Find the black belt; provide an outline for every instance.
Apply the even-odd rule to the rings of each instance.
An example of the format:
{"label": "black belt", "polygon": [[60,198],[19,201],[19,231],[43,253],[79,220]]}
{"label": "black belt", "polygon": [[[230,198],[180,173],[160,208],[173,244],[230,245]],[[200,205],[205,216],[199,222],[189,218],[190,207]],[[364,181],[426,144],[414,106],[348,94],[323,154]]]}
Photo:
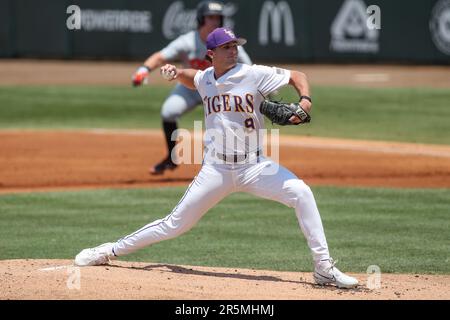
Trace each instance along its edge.
{"label": "black belt", "polygon": [[231,162],[236,163],[245,161],[249,156],[255,154],[257,158],[260,154],[261,156],[261,152],[259,150],[256,152],[244,154],[223,154],[217,153],[217,158],[226,162]]}

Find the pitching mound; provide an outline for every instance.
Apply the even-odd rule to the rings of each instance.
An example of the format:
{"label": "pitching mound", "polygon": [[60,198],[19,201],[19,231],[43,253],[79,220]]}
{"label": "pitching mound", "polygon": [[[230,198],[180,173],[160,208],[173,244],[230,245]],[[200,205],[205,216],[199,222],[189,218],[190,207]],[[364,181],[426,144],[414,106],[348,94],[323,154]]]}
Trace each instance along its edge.
{"label": "pitching mound", "polygon": [[341,289],[331,286],[322,287],[314,284],[311,273],[270,271],[247,269],[213,268],[194,266],[171,265],[151,263],[123,262],[114,261],[112,265],[106,266],[75,268],[70,260],[0,260],[0,282],[2,286],[0,293],[0,299],[136,299],[167,300],[178,299],[182,300],[193,299],[215,300],[254,299],[260,300],[269,299],[273,300],[326,299],[450,299],[450,276],[381,274],[381,288],[372,290],[367,287],[367,274],[350,274],[357,277],[361,285],[355,289]]}

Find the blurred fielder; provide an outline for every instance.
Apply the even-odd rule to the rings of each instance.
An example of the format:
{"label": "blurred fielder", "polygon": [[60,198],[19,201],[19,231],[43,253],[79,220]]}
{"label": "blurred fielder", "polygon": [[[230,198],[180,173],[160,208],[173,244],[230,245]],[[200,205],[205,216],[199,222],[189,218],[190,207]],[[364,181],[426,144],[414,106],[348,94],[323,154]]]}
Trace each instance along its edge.
{"label": "blurred fielder", "polygon": [[[143,66],[139,67],[133,76],[133,86],[139,86],[144,82],[151,71],[169,62],[177,60],[181,60],[183,67],[203,70],[207,68],[211,65],[209,61],[205,59],[207,50],[205,43],[208,34],[216,28],[223,26],[224,15],[223,11],[224,7],[222,2],[217,1],[205,1],[198,4],[196,13],[198,28],[180,36],[167,45],[164,49],[153,54],[144,62]],[[172,134],[177,128],[177,121],[184,114],[202,103],[201,97],[196,90],[189,89],[181,84],[177,84],[171,92],[162,105],[161,115],[163,128],[167,145],[168,156],[160,162],[150,168],[150,173],[156,175],[163,174],[165,170],[172,170],[178,166],[172,161],[171,154],[175,146],[176,142],[172,140]],[[251,60],[243,48],[239,48],[238,61],[247,64],[251,64]]]}

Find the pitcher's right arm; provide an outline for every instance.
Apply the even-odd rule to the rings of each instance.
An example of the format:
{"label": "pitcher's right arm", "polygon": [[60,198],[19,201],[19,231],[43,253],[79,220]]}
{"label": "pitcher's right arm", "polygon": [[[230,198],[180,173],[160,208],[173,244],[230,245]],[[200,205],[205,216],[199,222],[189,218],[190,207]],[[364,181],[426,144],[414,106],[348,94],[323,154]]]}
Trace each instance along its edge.
{"label": "pitcher's right arm", "polygon": [[195,90],[196,88],[194,82],[195,75],[197,74],[198,70],[192,69],[180,69],[173,65],[167,64],[163,66],[162,66],[160,70],[161,74],[165,73],[168,74],[173,74],[173,76],[169,81],[177,80],[182,84],[190,89],[191,89]]}

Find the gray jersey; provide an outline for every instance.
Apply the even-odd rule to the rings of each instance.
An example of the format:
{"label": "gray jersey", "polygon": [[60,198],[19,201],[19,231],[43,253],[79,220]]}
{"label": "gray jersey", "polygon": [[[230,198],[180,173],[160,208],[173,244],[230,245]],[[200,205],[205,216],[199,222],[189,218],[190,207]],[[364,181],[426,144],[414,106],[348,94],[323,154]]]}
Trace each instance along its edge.
{"label": "gray jersey", "polygon": [[[160,51],[165,60],[169,61],[180,60],[182,63],[184,68],[190,68],[204,70],[210,66],[209,62],[204,59],[207,51],[205,43],[201,39],[198,30],[194,30],[182,35],[181,35],[176,39],[169,43],[165,48]],[[252,63],[248,55],[243,48],[244,47],[238,46],[238,62],[251,65]]]}

